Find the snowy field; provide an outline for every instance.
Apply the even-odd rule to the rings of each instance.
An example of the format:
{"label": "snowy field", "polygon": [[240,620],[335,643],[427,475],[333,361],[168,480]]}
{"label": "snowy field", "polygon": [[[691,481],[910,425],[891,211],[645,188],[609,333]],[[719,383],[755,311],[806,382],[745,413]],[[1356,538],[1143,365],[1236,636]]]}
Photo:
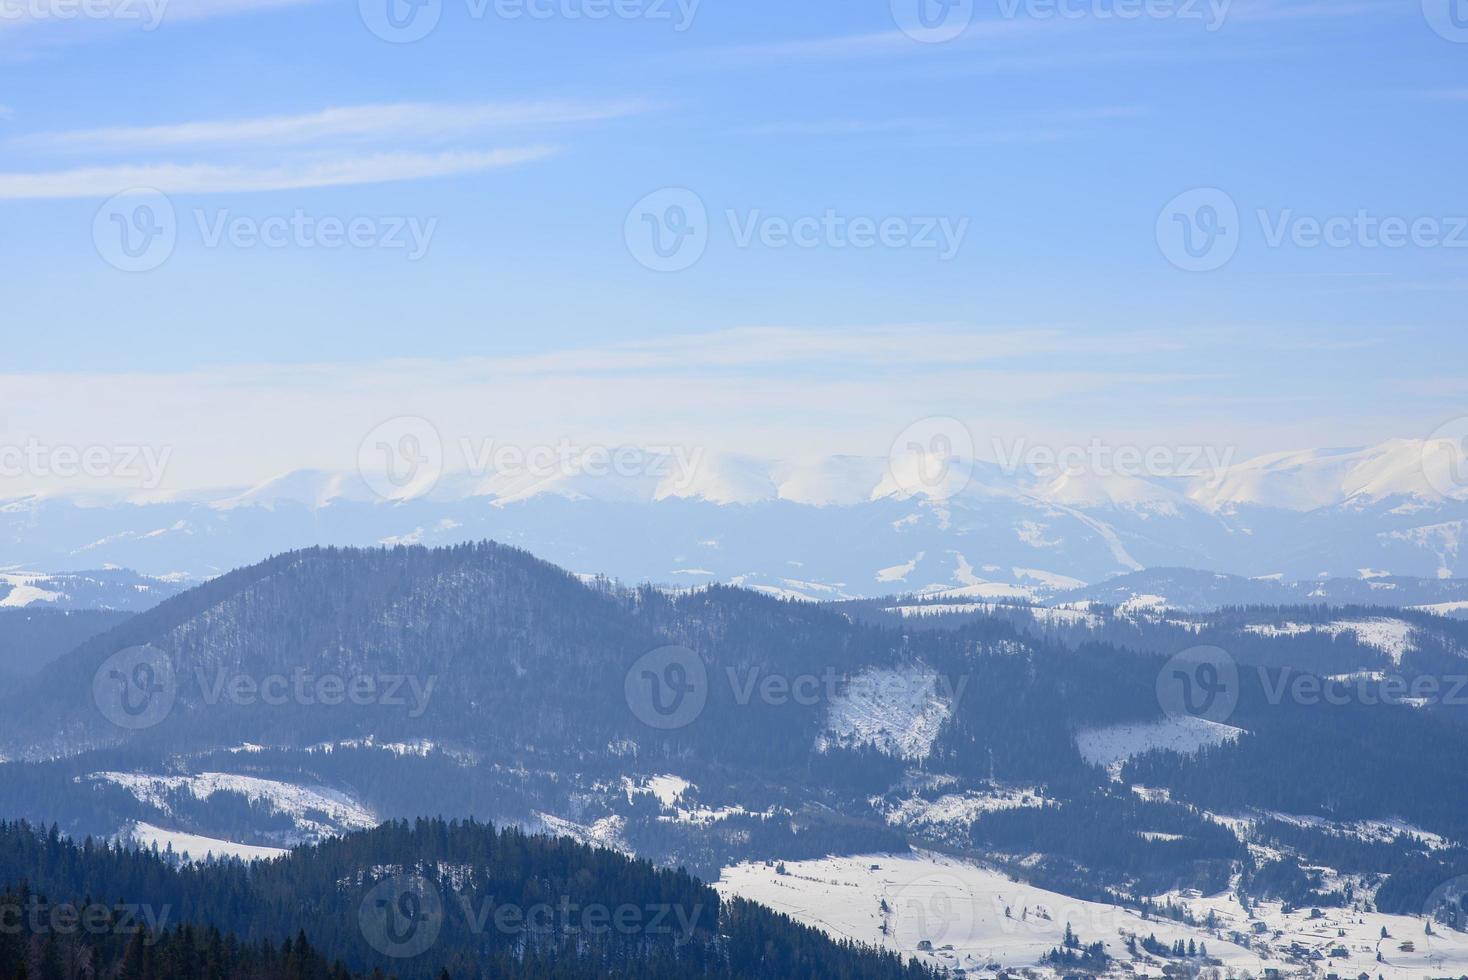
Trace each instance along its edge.
{"label": "snowy field", "polygon": [[[1438,927],[1435,935],[1427,937],[1423,918],[1324,908],[1320,919],[1312,919],[1310,908],[1284,913],[1278,903],[1265,903],[1254,908],[1254,915],[1270,930],[1258,941],[1269,946],[1273,956],[1252,968],[1257,975],[1265,966],[1277,967],[1288,976],[1292,965],[1284,959],[1293,944],[1323,956],[1316,964],[1323,967],[1321,976],[1334,971],[1344,977],[1354,977],[1363,971],[1392,980],[1419,980],[1423,977],[1468,975],[1468,935]],[[1222,931],[1249,931],[1250,916],[1241,909],[1234,894],[1201,897],[1172,895],[1200,919],[1213,912]],[[1343,958],[1330,955],[1338,948],[1344,948],[1349,955]],[[1406,942],[1416,948],[1410,953],[1400,948]],[[1376,962],[1378,950],[1383,961]]]}
{"label": "snowy field", "polygon": [[236,857],[246,861],[266,860],[290,853],[284,849],[244,844],[164,829],[147,823],[140,822],[133,826],[130,836],[135,843],[149,849],[156,847],[161,852],[172,848],[173,853],[194,862],[204,861],[211,856],[215,858]]}
{"label": "snowy field", "polygon": [[11,587],[0,601],[0,607],[8,607],[21,608],[44,602],[54,602],[64,597],[61,593],[48,591],[38,587],[35,583],[46,580],[48,576],[40,574],[5,572],[0,574],[0,583]]}
{"label": "snowy field", "polygon": [[321,786],[302,786],[286,782],[233,774],[211,772],[188,776],[164,776],[117,772],[99,772],[91,775],[91,779],[114,783],[128,790],[142,803],[155,807],[162,813],[169,813],[168,794],[185,790],[198,800],[206,800],[217,792],[232,792],[240,794],[252,801],[265,803],[273,812],[288,815],[294,821],[299,832],[311,839],[377,826],[378,819],[371,811],[345,793]]}
{"label": "snowy field", "polygon": [[916,794],[903,799],[886,809],[884,816],[889,825],[916,829],[964,827],[986,812],[1038,806],[1046,801],[1039,788],[1026,788],[952,793],[930,800]]}
{"label": "snowy field", "polygon": [[[1109,905],[1081,901],[1007,879],[1000,873],[940,855],[916,853],[909,855],[871,855],[786,863],[784,876],[763,862],[726,868],[717,887],[721,894],[753,899],[833,935],[917,957],[930,965],[984,972],[1035,966],[1048,950],[1060,943],[1067,922],[1085,943],[1101,940],[1115,960],[1115,975],[1159,977],[1168,961],[1143,954],[1135,960],[1125,947],[1127,935],[1152,936],[1170,945],[1176,938],[1206,943],[1209,955],[1222,961],[1225,969],[1262,976],[1268,967],[1288,976],[1312,961],[1322,977],[1332,971],[1351,978],[1364,971],[1393,980],[1468,973],[1468,935],[1455,932],[1426,937],[1422,918],[1326,909],[1318,920],[1307,909],[1285,915],[1276,904],[1255,909],[1266,933],[1255,936],[1250,918],[1230,895],[1173,894],[1202,922],[1213,911],[1217,925],[1213,931],[1155,919]],[[1229,941],[1232,932],[1249,937],[1254,949]],[[1346,948],[1346,958],[1331,958],[1337,946]],[[1416,951],[1403,953],[1398,947],[1410,940]],[[1308,961],[1310,951],[1321,951],[1322,960]],[[1305,955],[1290,952],[1296,942]],[[918,949],[925,940],[933,949]]]}
{"label": "snowy field", "polygon": [[[1104,941],[1109,954],[1127,960],[1124,934],[1152,935],[1169,944],[1177,938],[1206,941],[1209,953],[1237,967],[1251,967],[1259,962],[1249,951],[1171,922],[1142,919],[1139,915],[1116,907],[1082,901],[1011,880],[998,872],[928,852],[909,855],[872,855],[787,863],[785,876],[765,864],[742,864],[725,870],[717,887],[721,894],[735,895],[758,901],[828,933],[919,958],[929,965],[974,970],[1036,966],[1048,951],[1061,944],[1067,922],[1084,943]],[[932,943],[932,952],[918,949],[921,942]]]}
{"label": "snowy field", "polygon": [[1333,636],[1350,633],[1359,643],[1387,654],[1395,664],[1400,664],[1404,654],[1415,649],[1416,626],[1402,620],[1385,617],[1376,617],[1368,619],[1346,620],[1320,624],[1288,622],[1281,624],[1254,624],[1243,627],[1245,632],[1268,637],[1297,636],[1312,633],[1318,633]]}
{"label": "snowy field", "polygon": [[1126,760],[1153,749],[1162,749],[1185,755],[1195,754],[1200,748],[1235,741],[1242,733],[1242,729],[1190,716],[1183,716],[1154,722],[1122,724],[1078,731],[1075,737],[1076,745],[1083,759],[1090,764],[1116,770]]}

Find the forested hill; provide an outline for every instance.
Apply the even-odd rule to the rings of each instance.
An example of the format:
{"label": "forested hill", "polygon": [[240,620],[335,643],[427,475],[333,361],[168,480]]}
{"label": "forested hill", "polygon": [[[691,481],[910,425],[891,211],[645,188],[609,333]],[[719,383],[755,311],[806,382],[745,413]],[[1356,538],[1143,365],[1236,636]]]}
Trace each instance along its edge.
{"label": "forested hill", "polygon": [[422,978],[587,978],[807,978],[811,980],[931,980],[934,974],[887,954],[839,943],[753,903],[726,900],[691,876],[561,838],[531,835],[473,822],[392,822],[251,866],[233,861],[190,866],[159,855],[88,840],[80,844],[22,823],[0,824],[0,915],[10,927],[0,935],[0,976],[52,980],[119,975],[130,980],[229,980],[234,977],[338,979],[353,974]]}

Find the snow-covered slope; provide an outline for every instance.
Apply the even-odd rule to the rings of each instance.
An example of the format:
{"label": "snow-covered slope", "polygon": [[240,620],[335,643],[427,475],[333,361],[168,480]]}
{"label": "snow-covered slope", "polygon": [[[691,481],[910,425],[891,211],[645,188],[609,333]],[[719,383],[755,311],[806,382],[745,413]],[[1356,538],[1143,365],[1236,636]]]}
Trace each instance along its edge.
{"label": "snow-covered slope", "polygon": [[297,840],[315,840],[350,830],[370,828],[378,822],[373,813],[346,793],[323,786],[304,786],[281,781],[228,773],[208,772],[185,776],[169,776],[109,771],[91,774],[93,780],[117,785],[127,790],[140,802],[167,816],[173,813],[171,798],[182,793],[203,802],[220,792],[239,794],[254,803],[263,804],[270,812],[287,816],[295,823]]}
{"label": "snow-covered slope", "polygon": [[286,849],[246,844],[161,828],[145,822],[139,822],[132,827],[126,836],[135,843],[145,848],[166,852],[171,850],[174,855],[196,863],[211,858],[219,859],[232,857],[247,861],[268,860],[289,853]]}
{"label": "snow-covered slope", "polygon": [[[994,976],[1002,969],[1034,969],[1039,977],[1056,975],[1038,964],[1046,952],[1060,944],[1068,924],[1084,944],[1100,940],[1118,961],[1115,976],[1161,977],[1167,963],[1141,953],[1133,958],[1126,946],[1127,936],[1154,937],[1169,945],[1178,939],[1205,944],[1210,957],[1223,961],[1219,975],[1297,976],[1292,944],[1320,954],[1321,972],[1353,977],[1363,970],[1390,980],[1417,980],[1431,976],[1456,976],[1468,970],[1468,934],[1440,928],[1425,938],[1422,918],[1343,909],[1285,911],[1279,903],[1261,902],[1246,914],[1232,893],[1203,896],[1191,891],[1163,897],[1187,908],[1200,923],[1213,916],[1216,928],[1192,927],[1114,906],[1079,900],[1015,881],[998,872],[952,858],[922,852],[902,855],[879,854],[785,863],[783,875],[773,864],[749,863],[725,869],[716,887],[723,894],[753,899],[830,934],[918,958],[930,966],[965,970],[969,976]],[[1250,949],[1230,941],[1234,933],[1252,937]],[[1336,948],[1344,948],[1348,956],[1331,958]],[[1409,939],[1415,948],[1410,952],[1398,948]]]}
{"label": "snow-covered slope", "polygon": [[1468,487],[1443,487],[1433,472],[1437,455],[1454,447],[1403,438],[1368,448],[1319,450],[1272,454],[1229,466],[1221,478],[1197,480],[1189,490],[1190,498],[1213,510],[1247,505],[1305,511],[1351,503],[1364,504],[1401,496],[1432,502],[1468,497]]}
{"label": "snow-covered slope", "polygon": [[1077,731],[1076,744],[1083,758],[1090,764],[1110,768],[1145,752],[1158,749],[1184,754],[1194,754],[1201,748],[1235,740],[1243,733],[1240,729],[1191,716],[1182,716],[1149,723],[1122,724]]}
{"label": "snow-covered slope", "polygon": [[902,671],[873,669],[863,672],[851,680],[847,688],[828,704],[825,732],[818,738],[817,749],[871,745],[886,754],[905,759],[922,759],[928,756],[943,724],[951,713],[953,697],[961,696],[961,691],[946,691],[940,678],[934,672],[914,668]]}
{"label": "snow-covered slope", "polygon": [[1193,929],[1163,921],[1149,920],[1117,907],[1082,901],[1012,880],[1001,873],[952,858],[926,853],[901,855],[879,854],[785,863],[784,875],[771,865],[751,863],[724,869],[717,887],[721,893],[753,899],[831,934],[917,958],[931,966],[994,974],[998,967],[1016,969],[1036,966],[1048,951],[1060,945],[1068,923],[1083,942],[1105,941],[1109,954],[1127,959],[1124,934],[1154,935],[1169,943],[1178,938],[1206,941],[1210,953],[1234,968],[1258,969],[1259,960],[1247,951]]}
{"label": "snow-covered slope", "polygon": [[1338,621],[1327,623],[1312,623],[1252,624],[1245,627],[1246,632],[1266,636],[1293,636],[1315,633],[1338,636],[1344,633],[1352,635],[1358,642],[1387,654],[1393,663],[1400,664],[1404,655],[1415,648],[1415,637],[1420,628],[1402,620],[1389,617],[1372,617],[1367,619]]}
{"label": "snow-covered slope", "polygon": [[124,569],[109,568],[95,571],[52,574],[14,570],[0,571],[0,608],[45,608],[62,610],[101,609],[130,612],[144,610],[181,591],[190,583],[183,576],[150,577]]}

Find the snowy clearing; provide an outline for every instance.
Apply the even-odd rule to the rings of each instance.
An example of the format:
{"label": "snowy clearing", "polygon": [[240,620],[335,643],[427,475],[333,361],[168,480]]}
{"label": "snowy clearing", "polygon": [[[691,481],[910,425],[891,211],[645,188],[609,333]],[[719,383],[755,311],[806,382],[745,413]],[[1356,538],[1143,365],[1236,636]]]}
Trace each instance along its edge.
{"label": "snowy clearing", "polygon": [[1252,624],[1244,627],[1245,632],[1267,637],[1296,636],[1314,633],[1336,636],[1350,632],[1359,643],[1387,654],[1395,664],[1400,664],[1404,654],[1415,649],[1416,626],[1402,620],[1385,617],[1376,617],[1362,620],[1346,620],[1320,624],[1287,622],[1282,624]]}
{"label": "snowy clearing", "polygon": [[945,794],[933,801],[916,795],[901,800],[885,812],[885,821],[892,826],[915,828],[966,826],[983,813],[1042,805],[1046,800],[1037,788]]}
{"label": "snowy clearing", "polygon": [[215,858],[236,857],[246,861],[267,860],[287,854],[287,849],[244,844],[177,831],[168,830],[146,823],[140,822],[134,825],[130,833],[132,840],[144,847],[150,849],[156,846],[161,853],[171,846],[173,853],[194,862],[202,862],[211,856]]}
{"label": "snowy clearing", "polygon": [[918,669],[898,670],[872,669],[855,676],[843,692],[829,703],[825,733],[817,738],[817,751],[825,752],[832,748],[871,745],[886,754],[907,759],[920,759],[928,756],[942,726],[950,715],[951,707],[941,691],[937,673]]}
{"label": "snowy clearing", "polygon": [[[762,862],[725,868],[717,887],[721,894],[751,898],[832,935],[916,957],[929,965],[994,972],[995,966],[1013,968],[1033,966],[1051,949],[1061,944],[1067,922],[1084,942],[1104,941],[1109,954],[1128,960],[1123,933],[1150,935],[1169,943],[1178,938],[1206,941],[1210,953],[1232,966],[1256,968],[1258,960],[1250,951],[1173,922],[1142,919],[1140,915],[1117,907],[1082,901],[1015,881],[998,872],[952,858],[926,853],[906,855],[871,855],[786,863],[784,876]],[[922,942],[931,943],[932,951],[918,948]]]}
{"label": "snowy clearing", "polygon": [[301,833],[313,837],[330,836],[346,830],[371,828],[378,823],[376,815],[346,794],[323,786],[307,787],[285,782],[241,775],[213,772],[187,776],[162,776],[135,773],[101,772],[90,775],[92,779],[114,783],[128,790],[141,802],[154,807],[162,813],[169,813],[168,796],[184,789],[197,799],[204,800],[219,792],[235,792],[255,802],[265,802],[274,812],[290,816]]}
{"label": "snowy clearing", "polygon": [[1236,740],[1243,730],[1190,715],[1153,722],[1122,724],[1078,731],[1075,736],[1076,745],[1086,762],[1113,770],[1128,759],[1154,749],[1161,749],[1187,755],[1195,754],[1199,749]]}
{"label": "snowy clearing", "polygon": [[[1177,939],[1206,943],[1209,955],[1222,961],[1224,969],[1262,975],[1269,968],[1288,976],[1301,967],[1293,943],[1308,957],[1318,952],[1326,971],[1352,978],[1363,970],[1393,980],[1468,973],[1468,934],[1443,930],[1426,937],[1422,918],[1325,908],[1316,920],[1308,908],[1285,914],[1276,902],[1256,905],[1254,917],[1243,912],[1232,892],[1209,897],[1193,892],[1163,896],[1186,906],[1199,922],[1215,915],[1215,930],[1155,919],[1119,907],[1082,901],[1011,880],[1001,873],[952,858],[921,852],[907,855],[871,855],[786,863],[784,876],[772,865],[747,863],[725,869],[717,886],[721,894],[751,898],[830,934],[919,958],[927,964],[989,973],[1031,966],[1061,941],[1067,922],[1083,942],[1103,941],[1108,954],[1117,959],[1113,975],[1158,977],[1171,961],[1142,954],[1134,960],[1126,947],[1126,936],[1154,936],[1168,945]],[[1410,953],[1399,948],[1408,941],[1415,947]]]}

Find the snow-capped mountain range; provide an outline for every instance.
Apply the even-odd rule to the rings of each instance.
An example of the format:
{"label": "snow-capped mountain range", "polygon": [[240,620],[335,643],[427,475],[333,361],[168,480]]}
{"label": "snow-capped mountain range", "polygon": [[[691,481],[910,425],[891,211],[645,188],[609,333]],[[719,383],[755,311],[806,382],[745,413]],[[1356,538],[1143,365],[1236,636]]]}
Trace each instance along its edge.
{"label": "snow-capped mountain range", "polygon": [[29,570],[120,564],[148,573],[204,576],[308,544],[441,544],[488,537],[520,545],[577,571],[689,586],[717,580],[815,599],[878,595],[934,587],[961,587],[1001,595],[1029,589],[1053,593],[1148,567],[1189,567],[1285,581],[1390,575],[1444,578],[1468,575],[1462,542],[1468,523],[1468,472],[1462,447],[1442,441],[1396,440],[1367,448],[1274,454],[1177,476],[1143,476],[1111,468],[1061,471],[926,455],[883,458],[840,456],[805,462],[702,453],[679,456],[629,452],[617,466],[590,457],[568,459],[540,472],[447,473],[409,499],[391,499],[377,473],[296,471],[254,487],[144,495],[86,493],[35,495],[0,502],[0,558]]}

